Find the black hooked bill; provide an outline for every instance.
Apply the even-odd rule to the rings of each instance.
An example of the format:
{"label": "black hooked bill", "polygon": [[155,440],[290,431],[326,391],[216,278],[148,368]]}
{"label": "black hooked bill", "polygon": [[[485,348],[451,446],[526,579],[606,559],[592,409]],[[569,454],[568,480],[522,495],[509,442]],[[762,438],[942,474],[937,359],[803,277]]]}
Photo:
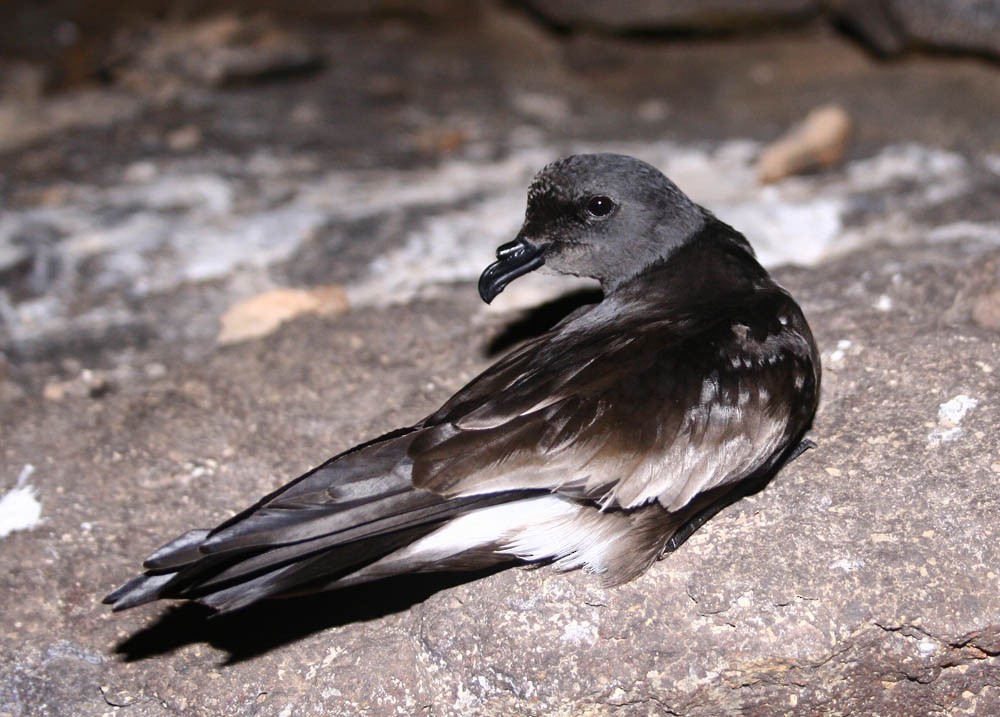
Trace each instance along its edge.
{"label": "black hooked bill", "polygon": [[518,238],[511,242],[501,245],[496,252],[497,260],[486,268],[479,279],[478,288],[479,293],[484,302],[488,304],[513,280],[540,267],[544,264],[544,247],[537,246],[522,238]]}

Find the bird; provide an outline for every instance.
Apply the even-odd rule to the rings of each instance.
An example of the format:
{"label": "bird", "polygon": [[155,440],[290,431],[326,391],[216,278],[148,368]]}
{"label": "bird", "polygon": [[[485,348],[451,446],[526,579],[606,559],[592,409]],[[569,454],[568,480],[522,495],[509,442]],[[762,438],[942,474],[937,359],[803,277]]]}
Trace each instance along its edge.
{"label": "bird", "polygon": [[403,574],[484,570],[509,563],[550,564],[558,571],[584,569],[609,588],[630,581],[673,551],[717,511],[767,482],[780,468],[814,443],[807,439],[819,398],[821,367],[816,344],[799,304],[763,269],[746,237],[691,200],[658,169],[636,158],[614,154],[575,154],[547,164],[529,184],[524,222],[514,240],[499,247],[477,284],[482,299],[490,304],[513,280],[535,270],[597,279],[603,299],[572,312],[547,331],[516,346],[425,418],[342,452],[211,529],[192,529],[148,555],[141,574],[103,598],[116,611],[160,599],[184,599],[227,613],[262,600],[342,588]]}

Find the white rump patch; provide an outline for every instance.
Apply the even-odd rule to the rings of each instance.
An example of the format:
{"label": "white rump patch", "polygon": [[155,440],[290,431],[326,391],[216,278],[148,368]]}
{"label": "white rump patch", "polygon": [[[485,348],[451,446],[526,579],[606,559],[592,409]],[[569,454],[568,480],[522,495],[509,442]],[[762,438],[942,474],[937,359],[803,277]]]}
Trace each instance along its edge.
{"label": "white rump patch", "polygon": [[475,510],[457,518],[405,549],[405,558],[442,559],[474,548],[497,544],[501,546],[499,552],[527,561],[554,560],[557,567],[566,570],[583,567],[593,572],[604,572],[607,568],[605,557],[606,550],[616,539],[627,532],[628,523],[619,516],[586,509],[556,495],[545,495]]}

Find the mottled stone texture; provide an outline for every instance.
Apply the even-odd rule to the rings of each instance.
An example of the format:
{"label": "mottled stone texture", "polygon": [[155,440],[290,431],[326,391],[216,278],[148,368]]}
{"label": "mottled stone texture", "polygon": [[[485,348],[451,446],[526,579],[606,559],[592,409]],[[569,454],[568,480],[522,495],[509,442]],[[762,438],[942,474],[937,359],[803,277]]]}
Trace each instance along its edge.
{"label": "mottled stone texture", "polygon": [[825,16],[850,29],[876,52],[889,55],[916,48],[932,48],[1000,57],[1000,0],[644,0],[624,3],[611,0],[521,0],[526,7],[557,26],[607,32],[746,32],[777,25],[794,25],[813,18]]}
{"label": "mottled stone texture", "polygon": [[857,32],[873,49],[882,54],[891,55],[908,48],[931,48],[978,53],[1000,58],[1000,0],[826,0],[833,14]]}
{"label": "mottled stone texture", "polygon": [[[333,321],[305,319],[256,344],[244,345],[100,398],[76,397],[48,406],[8,405],[4,413],[4,467],[34,460],[47,522],[5,539],[1,588],[6,596],[1,709],[12,714],[96,714],[126,703],[136,716],[178,713],[291,714],[575,714],[588,713],[716,715],[725,714],[908,714],[934,703],[947,715],[966,708],[985,715],[1000,709],[1000,543],[997,538],[1000,492],[998,335],[972,323],[965,288],[996,279],[996,250],[972,259],[933,247],[864,250],[816,269],[779,272],[812,318],[826,363],[824,402],[813,434],[818,444],[764,490],[728,509],[644,578],[614,590],[602,590],[586,575],[512,570],[444,589],[433,582],[408,582],[263,607],[208,623],[199,609],[151,607],[113,617],[96,603],[102,593],[129,575],[142,553],[189,524],[208,524],[324,454],[427,410],[485,362],[475,354],[483,335],[467,318],[476,310],[471,286],[455,287],[440,301],[350,314]],[[952,426],[943,424],[939,407],[961,394],[979,402]],[[893,302],[889,311],[872,308],[885,295]]]}
{"label": "mottled stone texture", "polygon": [[693,31],[746,30],[783,21],[800,21],[815,14],[818,9],[816,0],[639,0],[635,2],[616,2],[612,0],[523,0],[525,4],[552,22],[567,27],[583,26],[613,31],[629,31],[684,30]]}
{"label": "mottled stone texture", "polygon": [[[316,31],[329,62],[298,80],[227,89],[179,88],[182,101],[165,106],[128,94],[128,113],[109,112],[101,97],[126,95],[120,87],[89,89],[100,112],[7,145],[0,176],[0,275],[0,499],[24,479],[41,505],[41,523],[0,538],[0,715],[551,715],[1000,715],[1000,242],[996,226],[1000,173],[996,133],[998,77],[985,63],[943,57],[880,65],[831,37],[663,45],[610,38],[548,36],[514,12],[458,29],[399,19]],[[666,137],[687,147],[688,176],[741,162],[716,156],[726,139],[771,139],[817,104],[837,99],[859,126],[847,166],[770,187],[760,200],[774,215],[791,210],[810,240],[814,213],[796,213],[832,188],[839,252],[810,267],[776,271],[802,304],[816,332],[825,366],[822,403],[812,436],[818,443],[761,492],[729,507],[639,581],[605,591],[586,575],[515,569],[469,580],[416,579],[265,606],[211,621],[200,608],[153,605],[113,616],[98,600],[137,569],[142,556],[185,528],[213,523],[338,450],[427,413],[490,362],[491,341],[545,324],[483,310],[472,281],[456,280],[440,247],[481,235],[524,206],[491,203],[516,180],[527,151],[544,160],[575,146],[615,146],[644,153]],[[417,265],[442,270],[389,306],[370,294],[343,313],[303,315],[267,335],[224,347],[214,342],[220,314],[241,299],[281,287],[396,287],[395,274]],[[284,232],[302,240],[287,256],[268,241]],[[68,94],[39,98],[39,118],[49,101],[71,106]],[[126,280],[147,259],[142,286]],[[406,181],[427,169],[437,184]],[[886,150],[909,142],[929,151]]]}

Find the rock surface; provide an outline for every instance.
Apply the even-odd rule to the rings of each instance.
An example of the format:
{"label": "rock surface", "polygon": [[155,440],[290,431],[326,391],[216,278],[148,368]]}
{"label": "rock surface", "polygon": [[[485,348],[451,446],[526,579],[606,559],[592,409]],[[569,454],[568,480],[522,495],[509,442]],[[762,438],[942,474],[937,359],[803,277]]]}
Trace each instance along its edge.
{"label": "rock surface", "polygon": [[602,32],[656,33],[661,32],[691,33],[748,32],[780,25],[792,26],[817,17],[824,17],[848,28],[876,52],[883,55],[895,55],[906,50],[928,48],[985,55],[1000,59],[1000,0],[752,0],[644,0],[628,3],[582,0],[522,0],[524,5],[557,27]]}
{"label": "rock surface", "polygon": [[1000,59],[1000,2],[995,0],[861,0],[827,0],[835,15],[848,24],[877,52],[887,55],[897,54],[905,49],[926,47],[983,54]]}
{"label": "rock surface", "polygon": [[[0,715],[562,715],[1000,714],[1000,323],[1000,151],[995,134],[1000,82],[995,72],[970,60],[922,59],[878,66],[830,36],[669,47],[607,38],[549,38],[523,17],[491,13],[465,28],[412,26],[398,19],[319,31],[327,68],[296,82],[184,92],[177,107],[113,87],[134,109],[113,118],[47,128],[46,141],[12,140],[0,161],[19,181],[0,180],[0,527]],[[823,401],[813,435],[818,444],[758,493],[730,507],[640,580],[606,591],[585,575],[514,569],[474,579],[416,579],[270,605],[211,621],[200,608],[156,605],[112,616],[98,601],[161,542],[194,525],[210,525],[340,449],[426,414],[515,340],[544,325],[565,302],[525,315],[514,308],[541,304],[570,286],[542,276],[511,286],[492,310],[483,309],[471,280],[519,223],[527,180],[543,162],[573,149],[629,150],[664,167],[692,194],[749,234],[765,258],[782,282],[802,301],[824,355]],[[760,188],[753,173],[757,151],[816,105],[832,99],[850,109],[858,134],[842,167]],[[217,343],[220,316],[237,305],[275,318],[268,333],[223,347]],[[336,285],[336,310],[298,299]],[[199,142],[168,142],[168,134],[197,126]],[[245,299],[293,296],[273,312]]]}
{"label": "rock surface", "polygon": [[816,0],[644,0],[626,3],[603,0],[592,2],[577,0],[524,0],[527,5],[547,19],[562,27],[586,27],[606,31],[634,31],[681,30],[707,32],[726,30],[744,31],[782,22],[801,21],[814,15],[819,9]]}

